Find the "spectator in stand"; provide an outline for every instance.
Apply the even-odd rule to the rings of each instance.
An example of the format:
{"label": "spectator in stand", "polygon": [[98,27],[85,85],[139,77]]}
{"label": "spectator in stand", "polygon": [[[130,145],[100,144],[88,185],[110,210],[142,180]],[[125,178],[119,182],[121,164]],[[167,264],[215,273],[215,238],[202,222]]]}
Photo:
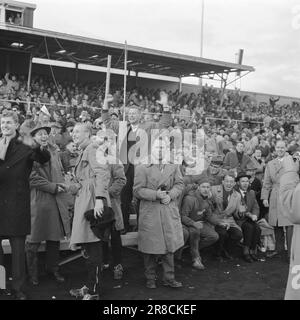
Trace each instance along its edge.
{"label": "spectator in stand", "polygon": [[[0,141],[0,200],[0,239],[9,239],[12,251],[12,285],[13,293],[16,299],[24,300],[27,298],[23,291],[25,282],[25,239],[26,235],[30,234],[30,199],[29,178],[34,161],[44,164],[50,160],[50,156],[49,152],[35,142],[30,136],[26,136],[20,141],[18,130],[18,118],[16,114],[10,111],[4,111],[1,117],[1,126],[2,138]],[[0,244],[0,265],[4,265],[4,252]]]}
{"label": "spectator in stand", "polygon": [[76,145],[73,141],[72,141],[67,144],[66,149],[65,151],[60,152],[60,157],[63,168],[65,173],[71,172],[72,173],[75,167],[78,156]]}
{"label": "spectator in stand", "polygon": [[265,161],[262,157],[262,153],[261,149],[257,148],[256,148],[253,155],[252,155],[251,159],[255,167],[257,168],[256,172],[256,176],[261,182],[262,180],[264,175],[265,167]]}
{"label": "spectator in stand", "polygon": [[214,215],[214,209],[212,201],[209,197],[211,192],[209,180],[207,177],[203,176],[199,181],[197,190],[191,192],[184,197],[181,209],[181,219],[183,226],[184,241],[186,244],[189,239],[191,257],[192,255],[192,265],[194,269],[202,270],[205,268],[202,262],[199,250],[210,246],[216,242],[219,237],[214,228],[218,221]]}
{"label": "spectator in stand", "polygon": [[41,165],[35,163],[30,177],[31,199],[31,233],[26,240],[26,256],[28,269],[31,283],[34,285],[39,285],[38,272],[38,250],[42,241],[46,241],[46,271],[59,283],[64,282],[64,278],[59,272],[59,258],[60,240],[70,236],[70,224],[69,205],[71,205],[71,196],[66,194],[67,189],[62,172],[62,166],[57,149],[49,144],[49,135],[51,128],[38,125],[32,129],[31,134],[36,141],[50,152],[51,159],[48,163]]}
{"label": "spectator in stand", "polygon": [[239,142],[238,142],[236,146],[236,150],[234,152],[230,152],[226,154],[224,161],[224,168],[228,170],[230,169],[234,169],[237,173],[241,171],[244,171],[248,163],[251,162],[251,158],[248,155],[244,154],[244,145],[241,141]]}
{"label": "spectator in stand", "polygon": [[241,228],[237,224],[233,218],[238,214],[241,202],[241,197],[239,193],[234,189],[235,185],[235,173],[232,171],[228,171],[223,178],[222,185],[212,187],[212,198],[214,202],[216,207],[215,212],[218,218],[218,223],[215,227],[216,232],[218,233],[219,237],[216,248],[217,257],[219,261],[223,261],[223,258],[229,259],[231,260],[232,258],[228,251],[229,245],[228,241],[230,240],[232,244],[238,244],[243,237]]}
{"label": "spectator in stand", "polygon": [[236,179],[237,183],[237,189],[241,196],[241,205],[238,212],[236,212],[235,219],[237,223],[241,228],[243,232],[243,257],[246,262],[250,263],[254,261],[258,261],[257,252],[257,247],[260,242],[261,230],[257,223],[259,215],[259,206],[257,202],[255,193],[253,190],[249,190],[249,186],[251,177],[245,173],[241,172]]}
{"label": "spectator in stand", "polygon": [[268,255],[271,257],[278,254],[282,254],[285,250],[285,236],[284,227],[286,232],[287,254],[287,258],[289,262],[291,250],[291,243],[293,231],[293,226],[284,213],[281,204],[280,199],[279,188],[280,178],[283,171],[282,166],[282,162],[286,155],[286,143],[283,141],[278,141],[276,144],[276,154],[277,158],[269,162],[266,167],[261,195],[261,198],[265,207],[269,208],[268,221],[270,225],[274,227],[276,246],[275,251]]}
{"label": "spectator in stand", "polygon": [[151,164],[146,165],[144,164],[136,166],[134,181],[133,191],[136,198],[140,200],[140,210],[138,224],[138,249],[143,253],[146,281],[146,287],[152,289],[156,289],[156,275],[157,255],[161,256],[163,271],[163,284],[168,287],[177,288],[182,287],[182,283],[175,280],[174,259],[174,253],[184,245],[182,226],[179,212],[176,200],[177,200],[184,188],[182,175],[178,165],[168,164],[163,164],[163,160],[169,152],[168,143],[164,140],[158,138],[152,143],[151,154]]}

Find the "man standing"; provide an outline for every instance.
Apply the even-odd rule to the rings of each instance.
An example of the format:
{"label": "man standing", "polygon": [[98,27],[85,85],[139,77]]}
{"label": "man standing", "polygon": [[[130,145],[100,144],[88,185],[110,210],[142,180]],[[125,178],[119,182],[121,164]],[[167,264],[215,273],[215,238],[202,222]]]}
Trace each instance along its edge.
{"label": "man standing", "polygon": [[280,179],[283,172],[282,162],[286,154],[286,143],[280,140],[276,144],[275,149],[277,158],[269,162],[266,167],[263,184],[261,195],[261,199],[263,200],[263,205],[267,208],[269,208],[268,221],[270,225],[274,227],[275,238],[276,244],[276,250],[268,256],[272,257],[272,256],[283,253],[285,249],[284,245],[285,243],[285,239],[284,226],[286,229],[286,240],[288,249],[287,256],[288,260],[290,256],[291,243],[293,231],[293,225],[284,213],[279,198],[280,198],[279,189]]}
{"label": "man standing", "polygon": [[[151,122],[140,124],[141,116],[141,109],[137,106],[129,107],[126,140],[124,145],[124,141],[120,141],[121,145],[121,157],[125,157],[124,169],[127,181],[126,184],[121,193],[121,204],[124,222],[124,234],[129,230],[129,218],[133,196],[134,170],[134,165],[128,158],[129,151],[136,143],[136,139],[138,135],[139,129],[145,130],[149,136],[152,129],[157,129],[168,128],[171,124],[172,120],[168,105],[167,95],[163,95],[165,99],[162,101],[164,113],[159,123]],[[108,103],[112,101],[112,98],[108,98],[104,103],[102,115],[103,122],[107,129],[112,129],[117,135],[119,138],[119,121],[112,120],[108,110],[109,108]]]}
{"label": "man standing", "polygon": [[205,268],[202,262],[199,250],[212,245],[219,239],[218,233],[215,230],[213,226],[217,224],[217,220],[214,216],[213,212],[214,210],[213,205],[209,197],[211,193],[209,179],[203,176],[199,181],[199,186],[197,190],[188,194],[184,197],[181,209],[181,218],[183,226],[183,231],[185,243],[190,239],[190,247],[193,264],[192,265],[194,269],[202,270]]}
{"label": "man standing", "polygon": [[[19,134],[17,130],[19,125],[17,115],[12,112],[8,111],[2,114],[1,125],[2,137],[0,141],[0,239],[9,239],[12,252],[12,288],[16,298],[25,300],[26,296],[23,292],[23,288],[25,280],[25,239],[26,235],[30,234],[31,221],[30,206],[30,195],[29,178],[34,161],[41,163],[46,163],[50,158],[49,152],[36,144],[32,138],[24,136],[23,143],[19,140]],[[1,245],[0,248],[0,265],[3,265],[4,253]]]}

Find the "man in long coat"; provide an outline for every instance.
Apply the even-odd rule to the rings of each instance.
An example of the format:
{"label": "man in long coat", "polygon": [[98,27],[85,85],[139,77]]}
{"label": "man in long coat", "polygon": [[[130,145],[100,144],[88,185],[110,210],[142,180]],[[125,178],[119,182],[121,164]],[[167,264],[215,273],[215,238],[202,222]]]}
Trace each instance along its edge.
{"label": "man in long coat", "polygon": [[95,218],[102,215],[105,205],[111,208],[111,204],[108,190],[111,174],[109,164],[100,164],[97,160],[96,156],[98,145],[94,143],[90,140],[91,136],[91,129],[89,125],[82,123],[75,126],[73,132],[73,139],[81,151],[75,169],[76,184],[71,187],[71,192],[76,195],[74,214],[70,243],[71,249],[75,249],[79,244],[84,251],[84,256],[87,260],[86,263],[88,274],[86,285],[80,289],[72,289],[69,293],[73,296],[87,300],[97,299],[99,294],[100,286],[99,280],[101,275],[102,261],[103,257],[101,240],[94,234],[87,220],[84,215],[88,210],[94,210]]}
{"label": "man in long coat", "polygon": [[[2,137],[0,141],[0,239],[9,239],[12,252],[12,288],[17,299],[26,299],[23,289],[25,278],[25,239],[26,235],[30,234],[31,225],[30,204],[30,197],[29,178],[34,161],[45,163],[50,160],[50,155],[48,151],[43,149],[39,146],[33,148],[34,144],[32,138],[26,137],[21,143],[17,129],[19,125],[17,115],[9,111],[2,114],[1,125]],[[3,265],[4,256],[2,246],[0,246],[0,265]]]}
{"label": "man in long coat", "polygon": [[44,127],[38,126],[33,129],[31,133],[51,154],[51,158],[49,162],[43,165],[35,163],[30,177],[31,197],[31,233],[26,242],[26,255],[28,270],[32,284],[38,285],[38,260],[37,253],[41,242],[46,240],[46,266],[47,272],[51,274],[57,282],[64,282],[64,278],[58,271],[60,241],[70,235],[70,218],[69,209],[72,205],[72,199],[71,195],[66,193],[67,186],[65,184],[63,173],[63,169],[57,148],[49,143],[49,139],[50,127]]}
{"label": "man in long coat", "polygon": [[[147,281],[146,286],[151,289],[156,289],[156,274],[155,272],[157,256],[160,255],[162,260],[164,285],[175,288],[182,287],[182,283],[175,281],[174,262],[174,253],[184,245],[183,233],[180,215],[176,201],[184,189],[183,178],[180,170],[179,165],[169,164],[162,164],[161,161],[164,157],[166,151],[161,150],[161,152],[159,164],[143,164],[136,167],[133,190],[134,194],[140,201],[140,209],[138,227],[138,248],[143,254],[144,258],[145,274]],[[157,146],[158,142],[154,142],[152,152],[153,156],[156,152],[157,148],[167,149],[166,144],[162,142],[162,146]]]}
{"label": "man in long coat", "polygon": [[283,159],[282,166],[282,173],[280,181],[280,199],[282,206],[284,215],[294,224],[294,228],[291,248],[291,256],[288,280],[286,289],[285,298],[287,300],[300,300],[300,226],[300,195],[299,172],[299,161],[294,162],[291,156],[288,156]]}
{"label": "man in long coat", "polygon": [[266,167],[261,195],[261,198],[265,207],[269,207],[268,221],[270,225],[274,227],[275,238],[276,244],[276,250],[271,256],[278,253],[282,253],[285,249],[284,244],[285,243],[284,226],[286,229],[286,237],[288,250],[287,254],[289,259],[290,254],[292,234],[293,232],[293,225],[289,220],[284,214],[279,197],[280,195],[279,191],[280,181],[283,172],[282,163],[283,159],[286,154],[286,145],[284,141],[278,141],[275,148],[277,156],[277,158],[269,162]]}
{"label": "man in long coat", "polygon": [[[169,112],[169,108],[167,104],[167,94],[162,94],[165,100],[162,100],[164,112],[159,122],[160,123],[150,122],[140,123],[141,115],[141,111],[138,106],[129,107],[127,128],[124,141],[119,141],[121,146],[120,149],[120,158],[124,165],[124,169],[127,181],[126,184],[121,193],[121,205],[124,223],[124,232],[126,233],[129,229],[129,214],[131,209],[131,205],[133,197],[134,169],[134,165],[129,157],[129,152],[136,143],[136,139],[139,134],[139,130],[143,130],[150,136],[152,129],[159,129],[168,128],[172,122],[171,113]],[[103,122],[107,129],[113,130],[117,135],[119,140],[121,135],[119,121],[113,120],[112,119],[108,111],[108,104],[113,98],[108,98],[104,103],[102,115]]]}

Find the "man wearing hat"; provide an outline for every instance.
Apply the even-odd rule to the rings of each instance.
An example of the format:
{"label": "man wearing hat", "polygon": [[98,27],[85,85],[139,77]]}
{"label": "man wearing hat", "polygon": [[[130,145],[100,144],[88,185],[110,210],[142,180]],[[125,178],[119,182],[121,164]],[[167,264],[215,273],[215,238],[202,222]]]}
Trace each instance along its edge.
{"label": "man wearing hat", "polygon": [[[23,288],[25,281],[25,239],[26,235],[30,234],[30,197],[29,178],[34,161],[36,161],[43,164],[50,160],[50,153],[34,142],[33,138],[25,136],[21,142],[17,129],[19,125],[17,115],[9,110],[2,114],[1,121],[2,138],[0,140],[0,239],[9,239],[12,252],[12,288],[17,299],[25,300],[26,296],[23,292]],[[2,247],[0,245],[0,265],[3,265],[4,256]]]}
{"label": "man wearing hat", "polygon": [[237,189],[241,196],[241,204],[239,210],[235,214],[235,219],[237,223],[241,228],[243,232],[244,243],[243,252],[243,257],[245,261],[250,263],[254,261],[258,261],[257,254],[257,246],[260,241],[261,231],[259,226],[257,222],[259,215],[259,206],[256,199],[255,193],[253,190],[249,190],[249,183],[251,176],[246,174],[245,172],[241,172],[236,179],[237,185]]}
{"label": "man wearing hat", "polygon": [[223,177],[226,172],[227,171],[222,168],[223,162],[223,156],[219,155],[213,155],[210,162],[208,165],[208,168],[201,174],[208,177],[211,186],[221,185]]}
{"label": "man wearing hat", "polygon": [[184,197],[181,209],[181,218],[183,226],[184,242],[186,243],[189,238],[190,248],[193,263],[192,264],[193,268],[200,270],[204,269],[199,251],[200,250],[213,244],[220,238],[214,228],[218,221],[213,213],[214,210],[212,201],[209,199],[210,193],[210,183],[208,177],[202,176],[199,180],[199,185],[198,189],[190,193]]}

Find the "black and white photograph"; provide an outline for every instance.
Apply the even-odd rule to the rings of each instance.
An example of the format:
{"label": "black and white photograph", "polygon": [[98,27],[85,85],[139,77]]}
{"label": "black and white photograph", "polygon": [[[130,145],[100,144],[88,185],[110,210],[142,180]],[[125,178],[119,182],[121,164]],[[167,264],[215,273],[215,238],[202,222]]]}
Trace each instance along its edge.
{"label": "black and white photograph", "polygon": [[300,63],[300,0],[60,0],[0,0],[0,306],[12,300],[71,300],[96,300],[102,307],[97,316],[110,319],[117,317],[200,315],[199,301],[249,300],[256,301],[300,300]]}

